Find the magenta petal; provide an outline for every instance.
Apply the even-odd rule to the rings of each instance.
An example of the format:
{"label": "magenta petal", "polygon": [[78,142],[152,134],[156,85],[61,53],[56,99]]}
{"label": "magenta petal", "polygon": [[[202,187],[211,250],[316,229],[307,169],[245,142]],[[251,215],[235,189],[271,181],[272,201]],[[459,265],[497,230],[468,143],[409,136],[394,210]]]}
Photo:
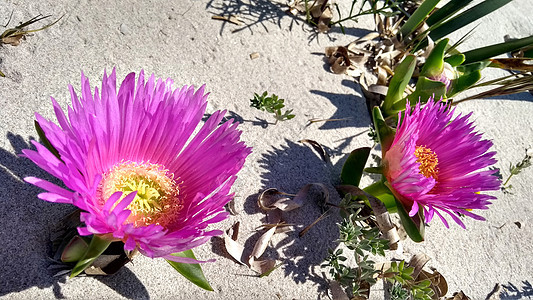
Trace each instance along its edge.
{"label": "magenta petal", "polygon": [[[52,202],[71,203],[83,210],[79,219],[85,224],[77,230],[81,235],[108,234],[124,242],[126,250],[137,250],[150,257],[167,257],[172,253],[185,251],[207,242],[212,236],[222,234],[221,230],[209,230],[210,226],[225,219],[224,205],[231,199],[231,187],[251,150],[241,140],[237,124],[230,120],[220,125],[225,111],[214,112],[205,124],[201,124],[207,105],[207,96],[204,86],[197,90],[190,86],[174,89],[172,79],[157,79],[154,74],[146,80],[143,70],[136,78],[135,73],[128,74],[118,88],[115,68],[110,74],[104,73],[101,87],[93,90],[86,76],[82,72],[80,96],[69,86],[71,104],[64,113],[56,100],[51,100],[57,124],[38,115],[36,117],[48,139],[61,156],[60,160],[41,144],[35,142],[36,151],[25,149],[23,154],[37,165],[62,181],[67,188],[60,187],[41,179],[28,177],[26,181],[47,191],[38,195],[41,199]],[[168,257],[173,260],[192,263],[199,262],[183,258]]]}
{"label": "magenta petal", "polygon": [[[446,103],[430,98],[424,108],[419,101],[413,110],[407,103],[405,114],[400,113],[397,131],[390,148],[384,155],[385,175],[394,193],[406,207],[411,206],[409,216],[414,216],[418,211],[419,204],[424,207],[425,221],[430,222],[435,212],[447,227],[447,222],[438,210],[446,212],[461,227],[465,226],[457,214],[462,214],[478,220],[483,220],[483,218],[468,211],[474,209],[486,209],[490,199],[495,198],[480,192],[500,189],[501,182],[495,175],[494,171],[484,169],[496,163],[494,158],[495,152],[489,152],[493,142],[482,140],[482,135],[475,131],[473,124],[469,121],[470,115],[453,117],[453,112]],[[434,154],[437,160],[429,160],[428,156],[417,157],[414,151],[420,147],[428,149]],[[422,166],[423,161],[437,164],[430,169],[426,166]],[[423,173],[422,169],[430,170],[434,173]]]}

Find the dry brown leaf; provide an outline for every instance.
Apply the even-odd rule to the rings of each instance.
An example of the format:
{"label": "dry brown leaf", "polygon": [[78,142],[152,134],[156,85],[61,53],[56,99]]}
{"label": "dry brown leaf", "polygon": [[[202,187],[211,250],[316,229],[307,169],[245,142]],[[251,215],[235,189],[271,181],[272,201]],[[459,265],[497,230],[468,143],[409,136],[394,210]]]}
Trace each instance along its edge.
{"label": "dry brown leaf", "polygon": [[18,34],[20,35],[16,35],[5,37],[4,37],[1,39],[2,43],[7,44],[9,44],[13,46],[17,46],[20,45],[21,39],[25,36],[22,34]]}
{"label": "dry brown leaf", "polygon": [[431,283],[430,287],[434,292],[437,297],[442,297],[446,295],[448,291],[448,287],[447,282],[443,276],[437,271],[433,269],[433,273],[430,273],[424,270],[422,270],[417,278],[415,279],[421,281],[428,279]]}
{"label": "dry brown leaf", "polygon": [[329,282],[329,283],[332,299],[333,300],[350,300],[348,296],[338,282],[333,280]]}
{"label": "dry brown leaf", "polygon": [[463,291],[461,291],[453,294],[453,297],[446,298],[446,300],[471,300],[471,298],[465,295]]}
{"label": "dry brown leaf", "polygon": [[414,278],[417,278],[425,265],[430,259],[426,254],[422,253],[419,253],[412,256],[409,262],[409,266],[414,268],[413,273],[410,275]]}
{"label": "dry brown leaf", "polygon": [[533,71],[533,59],[527,58],[500,58],[498,59],[490,59],[491,63],[490,67],[497,67],[503,69],[518,71],[530,72]]}
{"label": "dry brown leaf", "polygon": [[242,22],[239,18],[239,17],[232,15],[228,16],[214,15],[213,14],[212,19],[226,21],[232,23],[236,25],[242,25]]}
{"label": "dry brown leaf", "polygon": [[277,208],[277,207],[273,205],[280,200],[285,201],[284,199],[289,199],[287,198],[272,200],[278,198],[274,196],[278,196],[281,195],[296,196],[294,195],[281,192],[274,188],[269,188],[262,192],[258,197],[258,206],[263,210],[270,211],[268,210],[273,210]]}
{"label": "dry brown leaf", "polygon": [[[224,232],[224,243],[226,250],[230,256],[234,259],[239,263],[244,265],[245,264],[242,260],[242,256],[244,251],[244,246],[243,246],[237,242],[236,242],[238,235],[238,231],[240,222],[236,222],[227,232]],[[228,235],[230,231],[234,231],[233,232],[231,237]]]}
{"label": "dry brown leaf", "polygon": [[303,139],[298,142],[302,143],[306,143],[312,146],[315,151],[317,151],[324,162],[328,162],[330,161],[330,157],[329,156],[324,149],[321,144],[313,140],[305,139]]}
{"label": "dry brown leaf", "polygon": [[271,259],[259,260],[255,260],[252,256],[249,261],[250,268],[261,275],[260,277],[265,276],[267,275],[263,275],[269,272],[276,268],[276,261]]}
{"label": "dry brown leaf", "polygon": [[267,246],[275,232],[277,226],[274,226],[267,231],[258,239],[250,256],[249,262],[253,259],[258,259],[266,250]]}

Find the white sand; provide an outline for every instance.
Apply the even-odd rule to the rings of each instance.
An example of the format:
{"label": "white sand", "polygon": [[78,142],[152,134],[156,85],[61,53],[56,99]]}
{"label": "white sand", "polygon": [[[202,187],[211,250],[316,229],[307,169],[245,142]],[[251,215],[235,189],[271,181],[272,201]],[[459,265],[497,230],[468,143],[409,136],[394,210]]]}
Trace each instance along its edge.
{"label": "white sand", "polygon": [[[40,190],[21,181],[24,176],[48,176],[27,160],[16,156],[36,134],[33,127],[33,113],[38,112],[48,118],[54,118],[49,96],[54,96],[64,108],[69,102],[68,83],[79,89],[81,69],[90,78],[93,85],[99,84],[104,70],[116,67],[120,80],[128,73],[144,69],[146,73],[174,79],[177,86],[185,84],[206,85],[210,94],[208,112],[225,108],[242,118],[243,140],[254,149],[234,187],[239,215],[216,225],[226,229],[236,221],[241,221],[241,241],[250,252],[259,235],[253,230],[265,220],[255,205],[256,194],[265,188],[274,187],[287,192],[295,192],[306,183],[321,182],[327,185],[338,202],[333,186],[339,182],[339,173],[346,154],[355,148],[373,145],[364,132],[371,123],[357,84],[348,76],[335,75],[326,70],[322,53],[326,46],[343,45],[366,33],[365,29],[349,30],[347,37],[337,32],[316,37],[306,25],[293,19],[268,0],[250,1],[256,5],[241,4],[240,13],[247,26],[239,26],[210,19],[212,15],[228,11],[237,12],[236,1],[87,1],[10,1],[0,0],[0,23],[4,24],[13,10],[12,25],[40,14],[66,15],[57,25],[27,38],[19,47],[5,46],[0,48],[0,68],[8,77],[0,79],[0,237],[0,249],[0,297],[8,299],[39,299],[61,297],[72,299],[279,299],[325,299],[325,270],[319,267],[329,247],[336,247],[338,217],[331,217],[320,223],[300,240],[297,232],[320,215],[319,208],[311,201],[303,208],[287,215],[287,221],[298,225],[296,231],[277,235],[265,255],[285,263],[268,277],[258,279],[253,272],[225,257],[219,240],[215,239],[194,251],[202,259],[216,258],[218,262],[204,265],[204,271],[216,292],[206,292],[187,282],[163,260],[140,257],[117,274],[107,278],[82,277],[57,281],[46,269],[47,238],[55,223],[70,209],[67,205],[50,204],[36,198]],[[436,218],[426,232],[427,241],[420,244],[406,243],[403,258],[422,251],[432,258],[428,266],[436,267],[448,281],[450,292],[462,290],[473,299],[485,299],[496,283],[517,287],[517,293],[507,290],[508,299],[532,298],[533,266],[531,184],[533,171],[531,167],[512,180],[514,196],[496,193],[499,199],[488,210],[481,213],[488,221],[466,220],[467,231],[455,225],[448,229]],[[509,163],[515,163],[523,157],[525,148],[533,146],[533,96],[524,93],[508,97],[467,102],[457,108],[462,112],[473,111],[478,129],[493,141],[500,167],[506,177]],[[478,46],[502,42],[506,32],[517,38],[533,34],[533,1],[517,0],[484,20],[464,46]],[[249,107],[249,98],[265,90],[285,98],[287,107],[295,109],[296,119],[263,128],[263,119],[273,123],[271,115]],[[305,138],[315,140],[332,150],[332,165],[324,164],[310,148],[297,141]],[[305,126],[311,118],[350,118],[344,121]],[[372,29],[372,21],[360,20],[358,27]],[[251,61],[249,54],[257,51],[261,56]],[[487,78],[503,73],[487,72]],[[375,299],[384,297],[376,290]],[[512,222],[521,222],[520,229]]]}

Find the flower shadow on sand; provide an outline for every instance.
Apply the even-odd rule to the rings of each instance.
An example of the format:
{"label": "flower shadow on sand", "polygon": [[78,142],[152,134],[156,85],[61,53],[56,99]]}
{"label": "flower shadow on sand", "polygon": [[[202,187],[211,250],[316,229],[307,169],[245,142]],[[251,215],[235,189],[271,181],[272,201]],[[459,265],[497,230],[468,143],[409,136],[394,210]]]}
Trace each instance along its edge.
{"label": "flower shadow on sand", "polygon": [[[312,189],[302,207],[288,212],[283,213],[283,218],[287,223],[295,225],[290,231],[274,235],[273,246],[270,253],[265,253],[267,257],[276,259],[283,264],[280,269],[284,270],[286,276],[291,278],[297,283],[303,283],[309,280],[318,285],[318,292],[323,293],[327,288],[328,284],[324,275],[327,270],[319,267],[326,257],[328,248],[336,248],[339,235],[336,223],[339,222],[338,212],[332,208],[328,217],[319,222],[304,235],[299,237],[300,231],[317,219],[323,213],[318,203],[320,198],[318,190]],[[261,176],[262,190],[273,188],[289,193],[297,193],[300,188],[309,183],[322,183],[328,187],[330,196],[329,201],[335,203],[339,201],[337,194],[332,185],[332,174],[337,174],[331,165],[326,163],[308,147],[302,144],[285,140],[284,144],[263,154],[258,163],[264,171]],[[257,205],[257,194],[249,196],[244,205],[244,209],[247,214],[256,214],[261,212]],[[262,232],[249,239],[254,243]],[[245,245],[245,248],[253,248],[253,244]],[[262,221],[267,223],[266,216]]]}
{"label": "flower shadow on sand", "polygon": [[[56,229],[57,222],[73,211],[74,207],[63,205],[51,205],[37,198],[37,194],[42,191],[38,188],[26,183],[21,179],[27,176],[37,176],[57,184],[61,183],[27,159],[12,153],[21,153],[21,149],[36,149],[33,145],[20,136],[8,133],[7,138],[13,150],[0,149],[0,192],[2,204],[0,208],[0,238],[2,245],[0,252],[3,262],[0,266],[0,297],[34,287],[43,288],[53,287],[53,291],[56,298],[64,298],[60,283],[68,284],[67,276],[53,277],[54,272],[49,269],[50,234]],[[122,269],[114,275],[106,277],[94,277],[98,280],[113,289],[122,296],[131,299],[145,299],[149,298],[147,290],[132,272],[127,267]]]}

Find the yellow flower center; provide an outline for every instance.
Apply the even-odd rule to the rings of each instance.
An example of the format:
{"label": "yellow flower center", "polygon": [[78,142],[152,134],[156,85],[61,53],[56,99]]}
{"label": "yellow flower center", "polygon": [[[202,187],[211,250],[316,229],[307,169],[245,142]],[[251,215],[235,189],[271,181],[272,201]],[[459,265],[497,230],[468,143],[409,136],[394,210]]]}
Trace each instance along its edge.
{"label": "yellow flower center", "polygon": [[416,146],[414,154],[417,158],[417,162],[420,163],[420,173],[427,177],[427,178],[432,177],[437,181],[437,176],[439,171],[438,166],[438,158],[435,152],[425,146]]}
{"label": "yellow flower center", "polygon": [[103,178],[98,188],[98,196],[102,205],[107,201],[112,194],[119,191],[123,193],[121,198],[117,204],[125,197],[132,192],[137,192],[136,196],[127,208],[132,212],[127,222],[132,223],[137,227],[152,224],[156,224],[165,227],[172,221],[183,206],[179,196],[179,190],[181,183],[174,179],[174,174],[166,170],[162,165],[147,163],[139,163],[128,161],[119,163],[114,166],[107,172],[103,174]]}

